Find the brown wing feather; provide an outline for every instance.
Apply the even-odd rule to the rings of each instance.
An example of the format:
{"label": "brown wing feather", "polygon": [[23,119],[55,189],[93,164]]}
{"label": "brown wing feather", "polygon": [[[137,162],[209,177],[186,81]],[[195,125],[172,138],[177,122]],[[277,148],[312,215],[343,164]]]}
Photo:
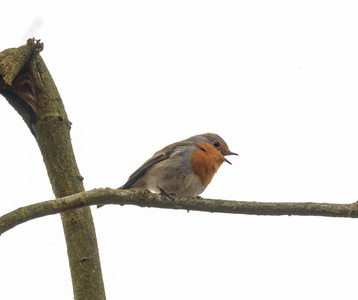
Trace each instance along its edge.
{"label": "brown wing feather", "polygon": [[169,158],[174,151],[180,147],[191,145],[193,144],[187,141],[181,141],[183,142],[178,142],[167,146],[165,147],[161,150],[157,152],[148,160],[131,175],[128,180],[121,188],[124,189],[129,189],[143,176],[144,176],[149,169],[156,164]]}
{"label": "brown wing feather", "polygon": [[154,165],[160,162],[169,158],[169,155],[165,153],[161,153],[163,154],[160,154],[151,158],[151,159],[147,161],[130,176],[128,180],[122,187],[122,189],[130,189],[134,183],[146,173],[148,169],[149,169]]}

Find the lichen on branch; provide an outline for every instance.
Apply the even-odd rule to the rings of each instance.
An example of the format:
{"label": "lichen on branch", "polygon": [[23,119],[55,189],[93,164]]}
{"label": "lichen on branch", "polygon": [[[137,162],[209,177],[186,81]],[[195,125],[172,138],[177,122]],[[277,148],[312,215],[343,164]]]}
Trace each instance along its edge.
{"label": "lichen on branch", "polygon": [[10,229],[18,225],[30,220],[48,215],[60,213],[69,210],[86,206],[95,205],[113,204],[126,205],[134,205],[142,207],[148,207],[167,209],[176,209],[190,211],[195,211],[237,214],[276,216],[288,215],[289,216],[318,216],[333,217],[358,218],[358,203],[345,204],[302,202],[262,202],[234,201],[214,199],[194,198],[190,197],[186,198],[175,198],[175,201],[161,195],[152,193],[147,190],[133,190],[111,189],[107,188],[105,189],[96,189],[71,195],[69,196],[34,204],[20,208],[0,217],[0,235]]}

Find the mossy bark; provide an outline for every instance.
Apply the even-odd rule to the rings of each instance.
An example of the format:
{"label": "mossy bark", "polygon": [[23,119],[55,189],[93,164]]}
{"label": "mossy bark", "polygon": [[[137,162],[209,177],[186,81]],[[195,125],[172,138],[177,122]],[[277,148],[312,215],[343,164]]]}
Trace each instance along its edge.
{"label": "mossy bark", "polygon": [[[83,179],[78,170],[70,139],[70,124],[61,98],[53,80],[42,58],[37,52],[42,51],[33,46],[37,41],[29,40],[27,45],[14,49],[6,49],[0,55],[0,91],[22,116],[34,135],[42,154],[54,194],[58,198],[84,191]],[[105,295],[94,224],[89,206],[60,213],[65,235],[73,285],[75,299],[105,299]],[[19,91],[11,84],[23,73],[29,74],[27,79],[18,85],[27,93]],[[29,99],[24,99],[23,95],[34,93],[31,97],[34,103],[29,102]],[[4,74],[4,70],[11,72]],[[13,72],[19,72],[15,76]],[[24,103],[19,105],[20,100]]]}
{"label": "mossy bark", "polygon": [[291,202],[263,202],[233,201],[217,199],[208,199],[192,197],[184,198],[180,198],[176,197],[174,201],[159,194],[154,194],[147,190],[134,189],[130,190],[117,189],[115,190],[107,188],[105,189],[96,189],[64,197],[38,203],[17,209],[0,217],[0,235],[14,227],[30,220],[49,215],[59,213],[81,207],[92,205],[117,204],[122,205],[135,205],[141,207],[171,209],[217,213],[241,214],[273,216],[317,216],[347,218],[358,218],[358,202],[347,204],[335,203]]}

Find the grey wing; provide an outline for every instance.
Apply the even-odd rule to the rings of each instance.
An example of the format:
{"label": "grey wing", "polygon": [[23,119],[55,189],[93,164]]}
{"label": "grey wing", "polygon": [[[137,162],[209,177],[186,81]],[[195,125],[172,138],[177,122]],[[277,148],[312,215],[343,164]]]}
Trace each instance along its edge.
{"label": "grey wing", "polygon": [[150,168],[154,165],[164,160],[168,159],[170,155],[169,155],[165,153],[161,153],[160,155],[154,156],[149,160],[147,161],[130,176],[128,180],[122,187],[122,189],[130,189],[134,183],[144,175],[147,171]]}
{"label": "grey wing", "polygon": [[182,149],[184,146],[188,146],[188,145],[192,146],[192,143],[185,141],[181,141],[183,142],[178,142],[174,147],[173,144],[172,144],[155,153],[152,158],[148,160],[131,175],[128,180],[121,188],[124,189],[130,189],[141,177],[145,175],[148,170],[154,165],[169,158],[173,154],[175,154],[178,149]]}

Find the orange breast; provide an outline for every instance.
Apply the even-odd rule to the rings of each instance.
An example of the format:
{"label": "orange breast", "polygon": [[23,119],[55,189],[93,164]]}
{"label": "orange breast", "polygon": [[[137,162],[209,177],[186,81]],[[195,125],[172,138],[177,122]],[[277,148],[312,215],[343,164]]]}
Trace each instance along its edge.
{"label": "orange breast", "polygon": [[194,174],[198,176],[205,187],[210,183],[213,177],[221,165],[224,161],[222,154],[214,146],[210,144],[202,143],[198,142],[197,145],[199,149],[192,152],[191,157],[191,167]]}

